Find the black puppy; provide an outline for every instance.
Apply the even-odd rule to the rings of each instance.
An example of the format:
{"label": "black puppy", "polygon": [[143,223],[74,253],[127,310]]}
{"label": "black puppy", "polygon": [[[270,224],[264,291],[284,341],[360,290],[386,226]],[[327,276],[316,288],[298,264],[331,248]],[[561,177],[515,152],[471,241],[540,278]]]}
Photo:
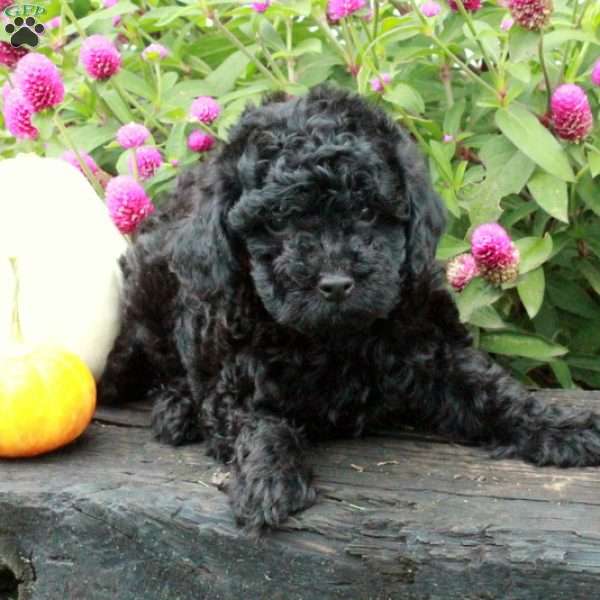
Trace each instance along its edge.
{"label": "black puppy", "polygon": [[313,503],[315,494],[302,454],[307,441],[342,435],[357,435],[382,415],[414,420],[459,439],[490,444],[499,456],[521,457],[538,465],[600,465],[600,421],[597,415],[542,405],[485,354],[473,348],[433,256],[446,219],[441,203],[431,186],[422,160],[408,136],[385,113],[349,92],[321,86],[302,98],[271,97],[260,107],[247,109],[225,145],[212,160],[183,174],[168,205],[149,220],[121,263],[125,279],[121,332],[110,355],[101,386],[102,401],[154,397],[153,426],[158,439],[175,444],[206,438],[210,453],[231,466],[230,500],[237,520],[253,530],[281,523],[289,514]]}

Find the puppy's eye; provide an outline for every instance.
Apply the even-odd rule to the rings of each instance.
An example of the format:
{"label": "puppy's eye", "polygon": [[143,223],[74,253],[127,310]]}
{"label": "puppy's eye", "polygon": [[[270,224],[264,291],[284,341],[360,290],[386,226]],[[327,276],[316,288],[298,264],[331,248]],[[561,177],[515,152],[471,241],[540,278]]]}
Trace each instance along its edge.
{"label": "puppy's eye", "polygon": [[287,228],[287,224],[286,220],[281,217],[274,217],[264,224],[266,228],[270,233],[277,234],[281,234]]}
{"label": "puppy's eye", "polygon": [[357,220],[362,224],[371,224],[377,219],[377,214],[374,210],[369,207],[366,207],[360,210],[359,209],[357,216]]}

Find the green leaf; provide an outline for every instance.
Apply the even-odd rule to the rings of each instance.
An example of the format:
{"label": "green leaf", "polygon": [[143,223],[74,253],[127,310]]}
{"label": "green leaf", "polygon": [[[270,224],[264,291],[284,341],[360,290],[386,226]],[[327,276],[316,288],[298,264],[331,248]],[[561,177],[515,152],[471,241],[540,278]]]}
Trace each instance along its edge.
{"label": "green leaf", "polygon": [[552,358],[566,354],[569,348],[548,341],[543,338],[530,334],[510,332],[498,332],[496,333],[482,333],[480,340],[480,347],[488,352],[511,356],[518,356],[546,361]]}
{"label": "green leaf", "polygon": [[275,50],[284,50],[286,47],[285,43],[268,19],[262,19],[260,25],[260,35],[262,39],[266,44],[268,48]]}
{"label": "green leaf", "polygon": [[154,96],[154,90],[143,78],[127,70],[121,70],[117,76],[116,74],[117,82],[119,83],[126,89],[131,92],[148,100],[152,100]]}
{"label": "green leaf", "polygon": [[542,267],[538,268],[528,273],[520,279],[517,284],[517,289],[519,296],[525,307],[530,318],[534,318],[540,309],[544,299],[545,283],[544,271]]}
{"label": "green leaf", "polygon": [[38,130],[40,136],[42,140],[48,140],[52,137],[54,130],[55,125],[54,124],[52,111],[45,110],[34,114],[32,118],[33,124]]}
{"label": "green leaf", "polygon": [[412,87],[404,83],[400,83],[395,86],[384,95],[385,100],[397,105],[411,113],[420,114],[425,111],[425,104],[420,94]]}
{"label": "green leaf", "polygon": [[449,110],[445,112],[443,129],[445,133],[453,135],[457,134],[460,129],[461,121],[466,105],[465,99],[463,98],[453,104]]}
{"label": "green leaf", "polygon": [[600,308],[576,282],[560,279],[556,277],[548,281],[547,287],[549,296],[553,304],[565,311],[577,315],[590,319],[596,319],[600,318]]}
{"label": "green leaf", "polygon": [[439,260],[447,260],[462,253],[467,252],[470,248],[470,244],[465,241],[447,234],[444,234],[441,239],[437,249],[436,258]]}
{"label": "green leaf", "polygon": [[563,222],[568,223],[568,194],[567,185],[564,181],[545,172],[537,172],[528,183],[528,187],[536,202],[540,206],[549,214],[555,218]]}
{"label": "green leaf", "polygon": [[[535,169],[535,163],[522,153],[517,150],[513,144],[501,135],[493,135],[483,145],[480,152],[480,157],[485,166],[485,179],[483,183],[475,182],[465,186],[462,191],[463,205],[469,214],[471,225],[476,225],[487,222],[496,221],[502,213],[499,201],[507,195],[520,193]],[[475,169],[470,168],[468,174]]]}
{"label": "green leaf", "polygon": [[577,266],[578,270],[582,273],[596,294],[600,295],[600,271],[593,265],[588,261],[582,261],[577,261]]}
{"label": "green leaf", "polygon": [[488,306],[494,303],[502,294],[501,290],[492,286],[480,277],[476,277],[465,287],[463,291],[456,296],[456,303],[459,310],[461,322],[467,322],[475,310],[484,306]]}
{"label": "green leaf", "polygon": [[535,237],[527,237],[516,241],[515,244],[519,250],[520,255],[519,274],[523,275],[535,269],[544,263],[550,256],[552,252],[553,243],[550,235],[546,234],[543,238]]}
{"label": "green leaf", "polygon": [[119,126],[114,122],[110,122],[103,125],[86,125],[76,128],[69,128],[70,136],[77,149],[89,153],[108,142],[114,139]]}
{"label": "green leaf", "polygon": [[130,111],[129,107],[125,103],[116,91],[105,87],[100,90],[100,95],[107,104],[116,117],[123,123],[127,123],[136,120]]}
{"label": "green leaf", "polygon": [[600,173],[600,150],[593,148],[588,149],[587,157],[589,164],[590,168],[590,172],[593,178],[597,177]]}
{"label": "green leaf", "polygon": [[167,160],[180,159],[185,154],[186,148],[185,123],[177,123],[172,126],[169,136],[166,143],[165,151]]}
{"label": "green leaf", "polygon": [[473,311],[469,319],[469,324],[486,329],[491,329],[493,330],[510,328],[510,325],[503,320],[495,309],[491,306],[484,306]]}
{"label": "green leaf", "polygon": [[554,175],[565,181],[574,181],[574,176],[568,159],[560,144],[550,132],[526,109],[516,105],[512,105],[507,109],[500,109],[496,112],[495,119],[497,125],[504,135],[521,151],[549,173]]}
{"label": "green leaf", "polygon": [[577,387],[573,381],[570,369],[567,363],[562,360],[553,360],[548,363],[553,372],[557,379],[563,389],[576,389]]}

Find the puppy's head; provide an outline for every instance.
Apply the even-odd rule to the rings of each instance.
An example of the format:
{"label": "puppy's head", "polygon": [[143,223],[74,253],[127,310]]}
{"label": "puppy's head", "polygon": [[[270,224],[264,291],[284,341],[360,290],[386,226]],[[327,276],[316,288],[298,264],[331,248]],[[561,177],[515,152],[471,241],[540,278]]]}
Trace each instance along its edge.
{"label": "puppy's head", "polygon": [[331,335],[363,329],[378,318],[385,318],[401,299],[411,281],[429,270],[444,222],[442,206],[429,183],[422,161],[409,137],[383,113],[355,95],[323,86],[300,99],[274,101],[245,112],[221,158],[231,166],[231,185],[237,199],[222,214],[223,243],[235,241],[238,249],[232,251],[233,256],[243,248],[252,285],[270,316],[279,323],[305,333]]}

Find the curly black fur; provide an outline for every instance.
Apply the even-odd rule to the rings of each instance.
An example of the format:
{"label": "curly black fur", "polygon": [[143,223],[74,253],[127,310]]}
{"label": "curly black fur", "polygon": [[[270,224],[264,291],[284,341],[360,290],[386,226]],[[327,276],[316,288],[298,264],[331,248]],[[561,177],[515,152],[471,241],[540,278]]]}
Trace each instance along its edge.
{"label": "curly black fur", "polygon": [[308,441],[343,435],[357,435],[381,416],[412,419],[458,439],[491,445],[497,455],[520,457],[539,465],[600,465],[600,421],[597,415],[542,405],[485,354],[473,349],[433,255],[446,220],[441,202],[432,189],[422,160],[410,138],[384,113],[358,97],[338,89],[320,86],[301,98],[270,97],[262,106],[247,108],[226,144],[210,161],[182,174],[169,204],[149,220],[121,263],[125,277],[122,329],[111,352],[101,386],[102,401],[149,396],[154,397],[153,427],[158,438],[174,445],[205,437],[211,454],[232,466],[230,498],[237,520],[253,531],[280,524],[288,515],[311,504],[316,497],[302,456]]}

